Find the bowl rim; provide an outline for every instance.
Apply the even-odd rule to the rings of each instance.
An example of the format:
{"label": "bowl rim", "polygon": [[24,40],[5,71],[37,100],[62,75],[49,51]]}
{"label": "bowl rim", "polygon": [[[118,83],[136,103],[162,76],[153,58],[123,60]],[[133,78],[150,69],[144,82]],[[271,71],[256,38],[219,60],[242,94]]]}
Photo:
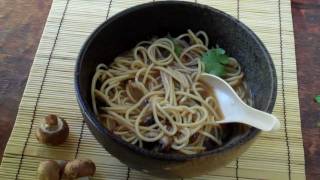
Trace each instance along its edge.
{"label": "bowl rim", "polygon": [[90,123],[99,134],[110,137],[116,143],[140,155],[149,157],[154,159],[174,161],[182,161],[195,159],[228,151],[255,138],[262,130],[252,127],[248,131],[237,138],[237,140],[229,142],[215,149],[190,155],[180,154],[169,154],[150,151],[131,144],[123,140],[118,136],[108,131],[96,117],[94,113],[90,109],[90,105],[86,104],[84,99],[80,93],[80,69],[82,64],[82,60],[91,43],[100,32],[107,26],[120,18],[133,12],[160,5],[174,5],[178,4],[182,5],[193,6],[193,8],[204,8],[218,14],[224,16],[234,22],[246,31],[251,38],[255,41],[258,46],[258,48],[262,50],[263,54],[266,59],[271,76],[271,94],[267,102],[266,108],[261,110],[271,113],[272,112],[277,94],[277,80],[275,68],[271,56],[263,43],[251,29],[234,17],[222,11],[207,5],[192,2],[178,1],[159,1],[155,2],[151,2],[145,3],[128,8],[116,14],[100,24],[88,37],[82,46],[79,54],[76,60],[74,85],[75,87],[76,97],[81,110],[86,119],[86,123],[91,122]]}

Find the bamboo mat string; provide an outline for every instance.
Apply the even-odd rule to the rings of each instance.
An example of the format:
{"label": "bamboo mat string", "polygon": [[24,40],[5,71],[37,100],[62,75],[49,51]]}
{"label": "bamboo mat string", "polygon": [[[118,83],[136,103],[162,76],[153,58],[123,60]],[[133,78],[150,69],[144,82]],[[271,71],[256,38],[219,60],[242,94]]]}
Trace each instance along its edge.
{"label": "bamboo mat string", "polygon": [[287,112],[286,103],[284,83],[284,71],[283,52],[283,45],[282,30],[282,26],[281,7],[281,0],[278,0],[279,21],[279,32],[280,46],[280,50],[281,68],[281,85],[282,93],[283,109],[284,123],[284,127],[287,150],[288,164],[288,174],[289,180],[291,180],[291,169],[290,152],[290,148],[288,139],[287,126],[287,115],[286,110]]}
{"label": "bamboo mat string", "polygon": [[112,0],[110,0],[109,3],[107,12],[106,17],[107,20],[109,18],[110,10],[112,6]]}

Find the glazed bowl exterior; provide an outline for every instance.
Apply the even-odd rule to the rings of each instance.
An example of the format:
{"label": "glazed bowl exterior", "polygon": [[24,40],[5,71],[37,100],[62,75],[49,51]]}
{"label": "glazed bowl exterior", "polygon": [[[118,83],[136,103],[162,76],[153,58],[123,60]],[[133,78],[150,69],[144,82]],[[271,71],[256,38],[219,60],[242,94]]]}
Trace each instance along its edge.
{"label": "glazed bowl exterior", "polygon": [[[164,1],[144,4],[130,8],[110,18],[99,26],[90,36],[83,46],[76,63],[75,76],[75,86],[77,99],[85,121],[92,133],[108,152],[130,167],[145,172],[155,175],[165,177],[188,177],[200,175],[217,168],[225,165],[239,156],[250,146],[261,130],[250,128],[246,133],[236,136],[219,148],[193,155],[155,153],[138,147],[125,142],[119,137],[108,131],[96,117],[92,110],[90,92],[91,80],[95,71],[95,67],[100,63],[110,64],[116,56],[127,50],[132,49],[137,42],[144,40],[148,40],[155,36],[159,37],[167,35],[169,33],[173,36],[184,33],[189,29],[193,31],[203,30],[208,34],[210,41],[210,47],[217,44],[221,47],[226,50],[227,54],[237,59],[240,63],[243,69],[248,86],[252,94],[255,108],[261,110],[271,113],[275,103],[277,86],[275,69],[269,54],[263,44],[255,34],[245,25],[233,17],[219,10],[203,5],[194,3],[174,1]],[[229,131],[236,131],[234,128]]]}

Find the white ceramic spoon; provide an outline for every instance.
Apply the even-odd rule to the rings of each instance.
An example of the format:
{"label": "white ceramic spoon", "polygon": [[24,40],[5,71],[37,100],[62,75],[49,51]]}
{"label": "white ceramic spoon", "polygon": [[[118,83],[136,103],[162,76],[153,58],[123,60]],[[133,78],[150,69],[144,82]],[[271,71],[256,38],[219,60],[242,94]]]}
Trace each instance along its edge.
{"label": "white ceramic spoon", "polygon": [[280,123],[278,119],[274,116],[270,114],[253,108],[244,103],[228,83],[227,83],[222,79],[214,75],[204,73],[200,76],[201,80],[202,80],[212,87],[221,108],[221,110],[225,118],[216,122],[220,124],[227,123],[241,123],[249,125],[255,127],[264,131],[275,131],[280,129]]}

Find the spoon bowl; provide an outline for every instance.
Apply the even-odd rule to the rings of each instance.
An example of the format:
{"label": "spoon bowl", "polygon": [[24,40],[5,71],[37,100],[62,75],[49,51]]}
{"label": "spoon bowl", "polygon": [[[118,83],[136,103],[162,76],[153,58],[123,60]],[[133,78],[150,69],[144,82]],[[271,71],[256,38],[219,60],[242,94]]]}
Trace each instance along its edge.
{"label": "spoon bowl", "polygon": [[211,74],[204,73],[200,76],[201,80],[205,82],[212,88],[221,108],[220,108],[223,115],[223,119],[215,122],[220,124],[227,123],[241,123],[246,124],[265,131],[276,131],[280,129],[280,121],[276,117],[271,114],[255,109],[245,104],[229,84],[219,77]]}

